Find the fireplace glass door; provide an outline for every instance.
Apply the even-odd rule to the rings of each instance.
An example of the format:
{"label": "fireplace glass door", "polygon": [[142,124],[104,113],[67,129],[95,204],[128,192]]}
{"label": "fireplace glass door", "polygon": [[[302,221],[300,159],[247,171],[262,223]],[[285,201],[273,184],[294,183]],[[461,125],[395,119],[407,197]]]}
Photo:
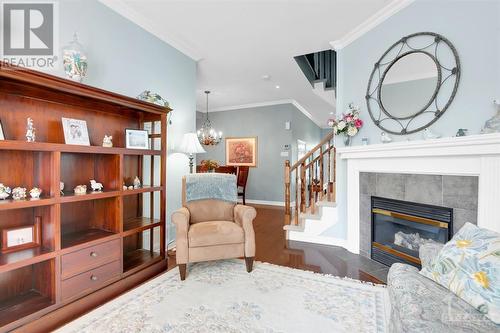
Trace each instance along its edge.
{"label": "fireplace glass door", "polygon": [[[384,207],[383,203],[376,200],[372,201],[372,258],[390,266],[393,262],[404,262],[420,268],[419,251],[420,246],[428,242],[435,242],[444,244],[449,240],[452,214],[447,214],[449,221],[443,221],[442,214],[437,214],[433,216],[428,215],[430,207],[434,209],[441,207],[428,206],[418,207],[420,204],[415,204],[410,211],[404,207],[413,203],[392,200],[390,205]],[[427,209],[427,212],[418,212],[419,208]],[[444,210],[448,211],[451,209],[442,207]],[[398,207],[398,203],[402,204],[402,207]]]}

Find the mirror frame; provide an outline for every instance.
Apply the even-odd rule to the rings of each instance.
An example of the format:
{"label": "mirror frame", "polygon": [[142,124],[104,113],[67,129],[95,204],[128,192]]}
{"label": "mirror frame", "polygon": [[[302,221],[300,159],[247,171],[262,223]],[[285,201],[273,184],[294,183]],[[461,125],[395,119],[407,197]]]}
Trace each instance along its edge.
{"label": "mirror frame", "polygon": [[[460,60],[457,51],[451,42],[441,35],[430,32],[421,32],[405,36],[391,46],[379,59],[374,65],[368,84],[365,98],[370,116],[375,125],[386,132],[397,135],[404,135],[418,132],[430,126],[438,120],[448,108],[454,99],[459,85],[461,73]],[[422,53],[427,55],[435,62],[438,73],[438,78],[435,90],[428,103],[423,108],[412,115],[407,117],[395,117],[391,115],[389,111],[385,109],[381,99],[381,91],[384,79],[391,68],[397,61],[406,56],[418,53]],[[452,52],[455,64],[452,68],[448,68],[442,65],[439,59],[438,46],[443,45]],[[454,79],[454,85],[452,90],[447,97],[445,105],[440,108],[437,98],[441,91],[442,86],[446,81]],[[410,127],[414,120],[426,113],[434,113],[434,118],[422,126],[415,128]],[[419,37],[427,37],[431,40],[426,46],[417,48],[411,46],[412,39]],[[390,122],[401,127],[401,131],[390,130],[382,124]],[[388,55],[395,51],[395,56],[389,58]]]}

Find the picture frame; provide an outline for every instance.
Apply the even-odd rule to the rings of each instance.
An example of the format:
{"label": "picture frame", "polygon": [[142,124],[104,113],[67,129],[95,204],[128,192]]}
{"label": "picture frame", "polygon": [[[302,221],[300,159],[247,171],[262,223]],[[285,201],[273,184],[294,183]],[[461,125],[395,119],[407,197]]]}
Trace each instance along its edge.
{"label": "picture frame", "polygon": [[41,246],[41,216],[36,216],[34,225],[27,226],[8,228],[2,230],[1,253],[7,253]]}
{"label": "picture frame", "polygon": [[149,146],[149,133],[147,130],[129,129],[125,129],[125,136],[126,148],[129,149],[143,149],[147,150],[150,149]]}
{"label": "picture frame", "polygon": [[85,120],[74,119],[68,118],[62,118],[62,122],[63,128],[64,133],[65,143],[71,145],[77,145],[90,146],[90,141],[88,131],[87,124]]}
{"label": "picture frame", "polygon": [[257,166],[258,146],[258,141],[257,137],[225,137],[226,161],[226,166],[242,166],[255,167]]}
{"label": "picture frame", "polygon": [[0,121],[0,140],[5,140],[5,138],[4,134],[1,119]]}

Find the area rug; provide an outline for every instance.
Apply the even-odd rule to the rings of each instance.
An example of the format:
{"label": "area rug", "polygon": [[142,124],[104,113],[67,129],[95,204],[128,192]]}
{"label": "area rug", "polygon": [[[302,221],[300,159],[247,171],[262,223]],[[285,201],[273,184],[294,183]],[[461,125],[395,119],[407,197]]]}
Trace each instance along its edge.
{"label": "area rug", "polygon": [[256,263],[252,273],[247,273],[243,260],[228,260],[194,264],[190,264],[186,281],[180,281],[177,268],[170,271],[125,294],[61,328],[57,332],[85,333],[116,332],[125,333],[150,332],[154,333],[217,332],[261,332],[265,333],[282,332],[386,332],[388,327],[389,303],[387,289],[383,286],[369,284],[354,280],[346,279],[263,263]]}

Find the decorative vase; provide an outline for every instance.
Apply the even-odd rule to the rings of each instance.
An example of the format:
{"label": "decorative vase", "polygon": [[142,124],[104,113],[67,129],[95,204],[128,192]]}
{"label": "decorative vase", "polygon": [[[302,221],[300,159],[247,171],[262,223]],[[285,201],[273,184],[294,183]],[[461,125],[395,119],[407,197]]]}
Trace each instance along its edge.
{"label": "decorative vase", "polygon": [[78,42],[78,38],[76,32],[73,36],[73,40],[66,46],[63,49],[63,64],[65,72],[68,78],[78,82],[81,82],[86,75],[88,65],[87,58],[82,45]]}
{"label": "decorative vase", "polygon": [[350,146],[351,144],[351,136],[347,135],[344,135],[343,137],[343,141],[345,146]]}

